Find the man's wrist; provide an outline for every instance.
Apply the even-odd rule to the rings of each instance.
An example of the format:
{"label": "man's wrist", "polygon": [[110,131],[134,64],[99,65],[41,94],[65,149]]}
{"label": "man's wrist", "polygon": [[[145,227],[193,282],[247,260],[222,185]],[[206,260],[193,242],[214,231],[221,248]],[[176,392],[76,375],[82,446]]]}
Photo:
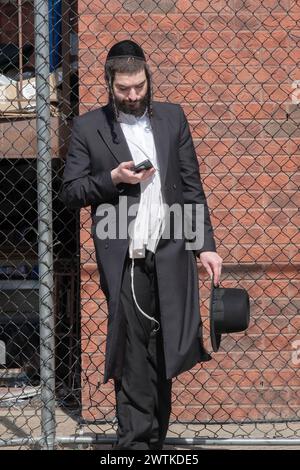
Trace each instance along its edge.
{"label": "man's wrist", "polygon": [[118,169],[116,168],[111,171],[111,175],[112,181],[115,186],[119,184],[121,182],[120,177],[118,171]]}

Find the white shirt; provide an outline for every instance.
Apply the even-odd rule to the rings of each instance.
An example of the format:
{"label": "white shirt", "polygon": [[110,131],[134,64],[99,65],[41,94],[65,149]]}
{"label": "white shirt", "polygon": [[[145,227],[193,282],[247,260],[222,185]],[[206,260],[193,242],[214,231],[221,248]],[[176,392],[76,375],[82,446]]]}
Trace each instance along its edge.
{"label": "white shirt", "polygon": [[132,234],[130,234],[129,255],[132,258],[140,258],[145,256],[145,249],[155,252],[164,227],[164,210],[161,186],[160,174],[153,134],[149,118],[146,112],[140,117],[120,112],[119,115],[119,121],[133,159],[134,163],[137,164],[148,158],[156,170],[153,176],[140,183],[141,189],[141,195],[140,202]]}

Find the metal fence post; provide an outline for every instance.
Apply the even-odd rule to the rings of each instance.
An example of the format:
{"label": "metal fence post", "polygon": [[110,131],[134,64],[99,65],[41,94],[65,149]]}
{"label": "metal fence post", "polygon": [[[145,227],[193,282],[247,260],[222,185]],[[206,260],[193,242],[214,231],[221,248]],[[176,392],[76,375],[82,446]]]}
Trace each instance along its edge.
{"label": "metal fence post", "polygon": [[52,220],[52,193],[51,189],[52,183],[51,160],[50,107],[49,108],[50,90],[48,81],[49,77],[49,25],[48,0],[35,0],[35,53],[36,75],[37,111],[36,127],[37,131],[37,189],[38,197],[39,267],[40,280],[39,293],[40,325],[40,365],[42,408],[41,424],[43,440],[42,445],[48,449],[53,449],[55,438],[55,374],[54,351],[55,345],[54,332],[53,299],[53,256],[52,239],[53,235]]}

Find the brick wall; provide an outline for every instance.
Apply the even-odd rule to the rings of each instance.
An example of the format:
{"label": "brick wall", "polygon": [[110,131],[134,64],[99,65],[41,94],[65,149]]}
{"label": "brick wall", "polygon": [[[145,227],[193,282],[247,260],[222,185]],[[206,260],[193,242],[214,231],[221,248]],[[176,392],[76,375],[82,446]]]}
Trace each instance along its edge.
{"label": "brick wall", "polygon": [[[211,362],[179,377],[174,384],[174,415],[187,420],[265,419],[293,417],[300,404],[300,383],[296,366],[292,364],[292,341],[299,338],[299,319],[296,315],[299,302],[299,251],[296,244],[299,240],[299,129],[300,110],[291,100],[292,82],[300,79],[298,41],[300,10],[299,3],[293,1],[245,2],[234,0],[209,2],[204,0],[152,1],[124,1],[79,0],[80,95],[81,113],[107,102],[103,79],[103,64],[108,49],[116,41],[131,37],[143,45],[153,72],[156,99],[181,103],[189,119],[197,151],[199,166],[211,211],[219,253],[224,259],[224,286],[245,286],[251,297],[251,326],[246,333],[224,337],[220,351]],[[85,209],[82,213],[81,249],[82,263],[82,314],[83,408],[85,418],[100,418],[113,416],[112,385],[100,386],[106,328],[104,296],[98,288],[98,277],[90,234],[89,212]],[[201,307],[204,318],[207,348],[211,349],[208,337],[207,304],[209,281],[199,264]]]}

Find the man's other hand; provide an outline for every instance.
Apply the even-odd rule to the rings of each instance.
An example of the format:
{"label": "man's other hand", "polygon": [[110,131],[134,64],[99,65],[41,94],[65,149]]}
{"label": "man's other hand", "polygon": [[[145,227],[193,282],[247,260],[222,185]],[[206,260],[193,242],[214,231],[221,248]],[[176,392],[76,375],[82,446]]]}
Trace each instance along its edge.
{"label": "man's other hand", "polygon": [[220,279],[222,267],[222,258],[215,252],[207,251],[200,253],[200,260],[210,277],[212,280],[212,275],[214,278],[214,286],[216,286],[220,283]]}

